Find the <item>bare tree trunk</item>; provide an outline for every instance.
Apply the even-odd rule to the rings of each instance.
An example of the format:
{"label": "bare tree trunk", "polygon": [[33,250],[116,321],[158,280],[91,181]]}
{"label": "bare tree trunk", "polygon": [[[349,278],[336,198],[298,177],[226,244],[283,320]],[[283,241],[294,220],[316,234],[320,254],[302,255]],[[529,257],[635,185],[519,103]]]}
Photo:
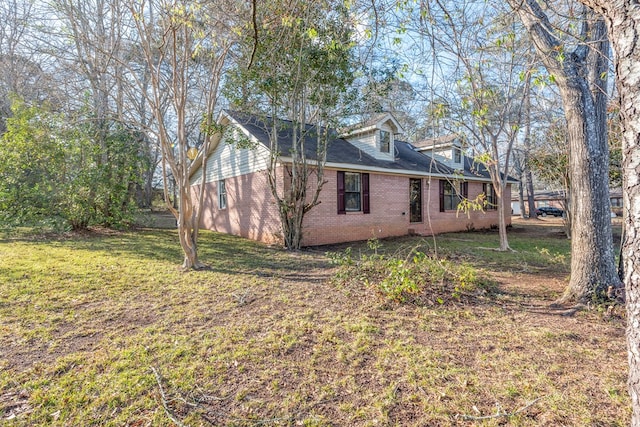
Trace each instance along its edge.
{"label": "bare tree trunk", "polygon": [[[524,150],[517,149],[519,150],[514,150],[513,161],[513,166],[514,172],[516,176],[519,181],[518,188],[518,201],[520,212],[520,218],[526,218],[525,199],[525,188],[526,182],[525,182],[524,159],[526,154]],[[513,215],[513,208],[512,213]]]}
{"label": "bare tree trunk", "polygon": [[595,42],[595,49],[583,44],[562,60],[558,60],[558,50],[564,47],[554,35],[553,27],[536,0],[509,0],[510,4],[518,14],[530,34],[540,56],[550,74],[554,75],[559,88],[567,121],[570,157],[572,228],[572,253],[570,282],[561,301],[585,301],[591,298],[605,295],[609,286],[620,287],[620,281],[616,273],[609,208],[608,167],[608,147],[604,117],[606,106],[601,82],[588,79],[603,72],[604,58],[593,61],[593,55],[606,53],[608,49],[602,20],[586,25],[583,30],[584,35]]}
{"label": "bare tree trunk", "polygon": [[499,229],[500,251],[512,250],[509,245],[508,241],[507,232],[507,223],[505,211],[505,207],[511,202],[505,198],[507,185],[504,180],[501,184],[498,197],[498,225]]}
{"label": "bare tree trunk", "polygon": [[505,206],[510,205],[510,200],[506,200],[506,192],[508,176],[510,169],[509,162],[515,137],[512,135],[509,139],[509,143],[507,144],[504,165],[499,161],[498,149],[499,145],[497,136],[492,136],[491,149],[492,147],[494,161],[489,169],[491,178],[495,189],[497,201],[498,215],[498,227],[500,244],[499,251],[505,251],[512,250],[508,242],[507,227],[507,221],[505,213]]}
{"label": "bare tree trunk", "polygon": [[529,163],[528,154],[525,162],[526,166],[525,173],[527,200],[527,209],[528,207],[529,218],[537,219],[537,216],[535,204],[535,196],[533,182],[533,178],[531,170],[528,164]]}
{"label": "bare tree trunk", "polygon": [[187,182],[178,186],[180,190],[179,205],[177,221],[179,238],[184,254],[184,260],[182,266],[182,270],[196,269],[200,269],[205,266],[198,260],[197,239],[197,227],[194,221],[194,204],[188,181],[188,176],[182,175],[187,178]]}
{"label": "bare tree trunk", "polygon": [[603,296],[609,286],[619,284],[615,268],[609,204],[608,171],[608,147],[606,135],[602,135],[594,125],[596,121],[595,106],[586,106],[584,100],[588,95],[585,89],[571,88],[570,92],[564,90],[565,108],[567,115],[570,149],[570,158],[569,163],[571,179],[570,201],[572,216],[572,245],[571,278],[562,300],[584,300],[594,296]]}
{"label": "bare tree trunk", "polygon": [[576,75],[566,88],[560,88],[565,104],[565,112],[567,117],[570,151],[569,163],[571,182],[570,189],[572,251],[571,280],[562,300],[584,300],[592,296],[600,297],[606,294],[608,287],[620,285],[616,271],[611,226],[609,188],[608,184],[609,170],[609,152],[606,123],[606,79],[602,79],[601,75],[606,75],[607,67],[605,54],[609,49],[604,21],[598,20],[593,24],[592,39],[597,41],[597,52],[590,50],[587,56],[590,78],[587,83]]}
{"label": "bare tree trunk", "polygon": [[[640,249],[640,186],[640,116],[638,110],[640,103],[640,72],[637,67],[640,62],[640,49],[636,43],[640,37],[640,18],[637,4],[633,5],[627,0],[626,7],[621,10],[614,8],[611,13],[618,12],[619,16],[610,18],[608,23],[615,56],[618,91],[620,95],[623,143],[623,201],[624,211],[623,215],[625,240],[621,252],[623,263],[627,310],[627,338],[629,353],[629,386],[633,409],[632,426],[640,426]],[[616,18],[616,23],[611,22]]]}
{"label": "bare tree trunk", "polygon": [[525,192],[525,188],[526,182],[524,182],[525,180],[525,175],[521,174],[519,178],[520,178],[520,182],[518,186],[519,197],[520,215],[521,219],[526,217],[525,196],[524,197]]}
{"label": "bare tree trunk", "polygon": [[[526,184],[528,214],[528,218],[536,220],[537,216],[535,205],[534,196],[533,179],[529,159],[529,155],[531,148],[531,94],[530,87],[531,73],[527,73],[527,77],[526,94],[524,100],[525,132],[524,141],[523,168],[523,173]],[[522,213],[524,217],[524,207]]]}
{"label": "bare tree trunk", "polygon": [[[147,108],[154,119],[151,123],[155,129],[150,129],[158,139],[162,154],[162,170],[167,206],[176,219],[180,243],[184,253],[183,269],[199,269],[205,267],[198,259],[197,244],[199,221],[203,206],[203,194],[206,176],[205,169],[209,138],[220,132],[213,119],[227,54],[237,36],[227,29],[239,10],[231,10],[240,3],[225,3],[226,7],[219,5],[194,5],[189,2],[179,2],[173,5],[162,2],[139,2],[127,0],[126,5],[135,27],[141,62],[147,69],[142,75],[129,65],[129,76],[145,102],[140,108],[145,123]],[[194,122],[205,128],[205,142],[196,158],[191,160],[186,153],[198,143],[191,136]],[[192,173],[198,167],[203,167],[199,191],[192,191],[190,180]],[[169,169],[174,180],[174,195],[173,204],[168,198]],[[200,120],[192,120],[197,109]]]}
{"label": "bare tree trunk", "polygon": [[[323,178],[324,165],[326,161],[326,140],[328,136],[320,125],[316,125],[316,131],[318,135],[317,143],[320,148],[317,153],[318,157],[314,162],[313,168],[309,167],[306,157],[300,153],[304,153],[304,140],[306,136],[305,123],[292,123],[292,140],[294,147],[291,154],[292,164],[287,166],[280,164],[278,137],[278,128],[283,125],[274,120],[269,133],[270,137],[271,157],[268,175],[271,192],[278,206],[283,236],[283,244],[287,249],[296,250],[301,248],[304,235],[303,225],[305,214],[319,203],[318,199],[324,183]],[[314,173],[318,177],[314,187],[309,187],[309,179]],[[282,178],[278,177],[277,172],[282,169]],[[281,184],[282,194],[278,191]],[[290,176],[286,177],[288,171]]]}
{"label": "bare tree trunk", "polygon": [[640,183],[640,70],[638,66],[640,62],[640,12],[637,2],[632,0],[619,1],[589,0],[580,0],[604,16],[613,50],[616,73],[616,83],[620,99],[620,108],[623,150],[623,223],[625,238],[621,250],[623,260],[624,278],[627,313],[627,335],[629,370],[628,386],[633,409],[631,425],[635,427],[640,426],[640,249]]}

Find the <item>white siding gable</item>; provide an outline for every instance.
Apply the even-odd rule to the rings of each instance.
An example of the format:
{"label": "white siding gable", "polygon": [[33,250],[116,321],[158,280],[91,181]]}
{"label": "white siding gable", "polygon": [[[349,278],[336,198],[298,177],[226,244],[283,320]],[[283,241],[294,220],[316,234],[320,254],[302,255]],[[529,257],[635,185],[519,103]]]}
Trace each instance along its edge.
{"label": "white siding gable", "polygon": [[[369,155],[379,160],[390,161],[394,161],[394,137],[395,130],[390,126],[388,121],[387,121],[365,133],[356,133],[355,135],[346,137],[347,141]],[[381,130],[384,131],[389,132],[390,138],[389,151],[385,152],[381,151]]]}
{"label": "white siding gable", "polygon": [[379,157],[379,151],[376,147],[376,132],[371,132],[373,133],[360,135],[356,138],[347,138],[347,141],[362,151],[371,156],[377,158]]}
{"label": "white siding gable", "polygon": [[[252,139],[253,147],[249,148],[239,148],[235,143],[232,137],[228,136],[232,133],[225,133],[219,144],[210,154],[207,159],[206,176],[205,182],[213,182],[229,178],[264,170],[268,168],[270,155],[268,149],[258,142]],[[191,178],[191,185],[199,184],[201,179],[202,169],[198,169]]]}
{"label": "white siding gable", "polygon": [[422,143],[424,144],[416,149],[431,156],[436,160],[452,168],[462,170],[464,167],[465,154],[462,145],[458,139],[453,141],[444,143],[435,143],[431,145]]}
{"label": "white siding gable", "polygon": [[[434,153],[437,160],[441,161],[449,166],[457,168],[461,168],[462,164],[462,160],[464,155],[461,148],[455,145],[443,149],[437,150]],[[456,159],[456,151],[459,151]]]}

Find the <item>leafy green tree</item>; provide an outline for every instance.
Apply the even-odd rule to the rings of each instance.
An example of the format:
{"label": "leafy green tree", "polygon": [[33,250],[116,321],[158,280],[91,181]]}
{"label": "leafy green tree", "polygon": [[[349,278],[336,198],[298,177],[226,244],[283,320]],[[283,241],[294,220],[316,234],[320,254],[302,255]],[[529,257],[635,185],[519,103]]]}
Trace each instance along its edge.
{"label": "leafy green tree", "polygon": [[[268,171],[271,190],[279,209],[285,246],[290,249],[301,248],[304,215],[318,203],[318,198],[324,182],[323,174],[327,147],[331,137],[330,130],[346,108],[355,71],[354,66],[352,31],[347,19],[348,14],[342,2],[330,0],[315,2],[296,0],[292,2],[278,1],[262,5],[257,9],[256,32],[251,36],[254,43],[247,43],[246,56],[248,67],[237,71],[228,82],[227,91],[237,107],[262,116],[270,140],[271,158]],[[282,151],[283,126],[287,126],[292,144],[287,153]],[[308,138],[314,138],[317,149],[315,153],[308,153],[305,144]],[[292,159],[285,165],[281,163],[282,156]],[[288,185],[280,185],[285,178]],[[275,118],[288,119],[284,122]]]}
{"label": "leafy green tree", "polygon": [[7,119],[7,131],[3,134],[0,146],[0,215],[5,224],[17,224],[34,222],[50,216],[54,217],[60,212],[56,209],[60,178],[63,173],[64,151],[56,136],[59,132],[61,118],[41,108],[28,106],[19,100],[13,100],[12,117]]}
{"label": "leafy green tree", "polygon": [[[130,222],[135,205],[132,191],[139,178],[143,164],[132,148],[136,147],[131,142],[133,135],[125,129],[112,128],[105,139],[111,148],[106,154],[92,139],[94,132],[90,124],[85,126],[76,124],[65,115],[51,111],[45,106],[30,106],[15,98],[12,107],[12,117],[7,119],[7,130],[3,136],[0,152],[0,216],[7,224],[51,223],[78,229],[91,225],[122,226]],[[97,158],[104,159],[102,163],[97,163]]]}

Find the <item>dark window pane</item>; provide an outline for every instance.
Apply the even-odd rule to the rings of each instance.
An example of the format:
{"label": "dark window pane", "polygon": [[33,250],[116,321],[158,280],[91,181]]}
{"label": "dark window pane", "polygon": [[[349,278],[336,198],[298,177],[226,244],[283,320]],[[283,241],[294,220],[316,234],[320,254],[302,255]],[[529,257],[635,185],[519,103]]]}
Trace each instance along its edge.
{"label": "dark window pane", "polygon": [[390,152],[390,146],[391,136],[389,132],[385,131],[380,131],[380,148],[381,152],[385,152],[386,153]]}
{"label": "dark window pane", "polygon": [[360,174],[358,173],[345,173],[345,191],[348,192],[360,192]]}
{"label": "dark window pane", "polygon": [[358,191],[357,193],[345,193],[345,207],[347,211],[359,211],[361,208],[361,195]]}
{"label": "dark window pane", "polygon": [[410,222],[422,222],[422,179],[410,179]]}

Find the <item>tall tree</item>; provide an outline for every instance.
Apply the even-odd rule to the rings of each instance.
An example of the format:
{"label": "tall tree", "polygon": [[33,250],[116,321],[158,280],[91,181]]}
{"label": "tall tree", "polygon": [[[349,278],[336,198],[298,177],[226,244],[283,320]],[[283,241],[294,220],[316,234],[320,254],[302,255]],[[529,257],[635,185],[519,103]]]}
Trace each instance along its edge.
{"label": "tall tree", "polygon": [[511,170],[512,152],[515,142],[519,139],[523,120],[522,104],[529,91],[529,79],[520,79],[521,74],[528,70],[527,56],[522,54],[523,41],[517,36],[516,25],[500,8],[488,3],[479,4],[442,2],[438,1],[432,6],[423,8],[420,12],[418,31],[423,38],[431,40],[432,52],[446,52],[445,57],[451,62],[445,67],[437,69],[449,73],[438,77],[440,81],[455,82],[455,88],[448,93],[447,107],[451,110],[448,115],[454,118],[455,129],[448,130],[464,133],[477,161],[484,163],[491,177],[496,199],[499,220],[500,250],[508,250],[507,219],[510,201],[506,198],[507,180]]}
{"label": "tall tree", "polygon": [[615,265],[610,214],[608,176],[608,149],[606,119],[606,79],[609,45],[604,21],[585,12],[579,36],[582,41],[573,51],[569,51],[569,45],[559,38],[552,22],[536,0],[507,0],[519,16],[529,33],[538,54],[557,84],[562,98],[567,124],[570,158],[569,166],[571,179],[572,243],[571,278],[562,301],[584,301],[590,298],[605,296],[609,286],[617,287],[621,285]]}
{"label": "tall tree", "polygon": [[640,426],[640,250],[640,174],[640,115],[637,110],[640,103],[640,44],[640,6],[636,0],[579,0],[584,4],[592,8],[604,18],[609,38],[611,42],[615,66],[616,86],[619,95],[623,159],[622,163],[623,179],[624,232],[626,237],[621,249],[621,255],[623,259],[627,314],[627,337],[629,356],[629,387],[633,410],[631,426]]}
{"label": "tall tree", "polygon": [[[533,219],[538,218],[535,207],[533,175],[531,169],[531,160],[532,140],[531,136],[532,132],[532,99],[533,93],[531,89],[532,81],[532,73],[529,69],[523,77],[528,80],[525,86],[526,89],[523,100],[524,104],[523,109],[524,133],[518,162],[520,167],[515,169],[520,170],[519,198],[521,206],[521,216],[525,217],[525,201],[528,214],[526,218]],[[526,201],[524,195],[526,188]]]}
{"label": "tall tree", "polygon": [[[124,54],[122,43],[124,33],[130,28],[131,20],[127,18],[121,1],[89,0],[63,0],[45,3],[42,12],[57,18],[54,24],[42,25],[40,29],[46,36],[48,47],[41,54],[55,59],[58,73],[64,76],[66,88],[65,114],[94,146],[85,153],[92,160],[86,164],[92,166],[93,185],[87,197],[95,214],[94,219],[102,218],[103,225],[112,226],[122,222],[126,212],[136,206],[134,200],[135,190],[139,185],[139,177],[131,174],[128,168],[130,160],[141,160],[145,157],[140,147],[144,139],[140,137],[140,132],[122,121],[125,101],[121,82],[122,66],[119,60]],[[135,168],[138,174],[141,167],[149,169],[150,162],[138,161]]]}
{"label": "tall tree", "polygon": [[0,3],[0,50],[0,91],[0,135],[6,130],[5,121],[11,114],[11,100],[14,95],[29,101],[34,100],[41,101],[46,98],[47,88],[51,86],[50,74],[43,70],[36,58],[36,53],[29,44],[31,25],[35,14],[33,2],[28,2],[16,0],[7,0]]}
{"label": "tall tree", "polygon": [[[183,269],[198,269],[204,266],[198,259],[197,242],[202,205],[204,186],[196,193],[192,192],[189,179],[192,170],[197,165],[205,168],[210,138],[221,130],[215,125],[214,115],[218,104],[218,92],[228,54],[235,41],[235,29],[243,27],[237,15],[243,10],[239,2],[232,0],[212,4],[206,1],[158,0],[141,1],[127,0],[126,6],[135,25],[136,32],[130,44],[137,45],[148,74],[141,74],[133,67],[128,68],[125,82],[131,82],[140,89],[146,104],[154,118],[152,131],[159,142],[161,148],[165,195],[168,208],[176,218],[180,243],[184,253]],[[178,194],[177,209],[170,201],[168,190],[168,178],[170,174],[174,179]],[[196,159],[191,153],[199,145],[199,154]],[[201,130],[204,137],[198,138]]]}
{"label": "tall tree", "polygon": [[[100,146],[102,157],[96,160],[101,162],[107,160],[108,156],[106,141],[109,130],[109,122],[116,115],[114,110],[123,106],[111,103],[111,93],[115,92],[116,86],[114,77],[113,66],[118,64],[113,60],[120,53],[121,39],[121,27],[123,18],[120,1],[92,0],[62,0],[55,3],[54,8],[58,16],[64,24],[65,30],[69,32],[73,47],[67,54],[69,60],[77,71],[88,84],[89,106],[89,118],[95,129],[95,142]],[[113,99],[121,99],[117,96]]]}
{"label": "tall tree", "polygon": [[[247,61],[250,65],[236,74],[229,87],[237,106],[262,116],[270,142],[271,157],[268,172],[270,188],[278,206],[285,246],[290,249],[299,249],[302,243],[304,215],[318,203],[318,198],[324,182],[324,167],[329,141],[336,136],[331,131],[344,106],[345,96],[354,77],[352,50],[353,46],[352,34],[342,2],[330,0],[315,2],[295,0],[290,2],[278,1],[260,6],[257,15],[257,49],[248,51]],[[314,139],[315,152],[310,152],[306,142]],[[284,151],[283,135],[288,140]]]}

